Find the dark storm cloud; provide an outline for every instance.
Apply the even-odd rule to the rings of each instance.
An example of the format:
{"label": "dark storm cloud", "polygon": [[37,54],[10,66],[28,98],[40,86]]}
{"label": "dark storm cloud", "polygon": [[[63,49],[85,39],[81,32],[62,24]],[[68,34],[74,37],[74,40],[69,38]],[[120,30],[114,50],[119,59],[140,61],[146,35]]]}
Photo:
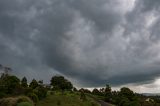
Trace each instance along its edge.
{"label": "dark storm cloud", "polygon": [[[157,14],[159,11],[159,2],[148,0],[135,1],[135,4],[128,7],[127,0],[119,0],[115,1],[111,0],[81,0],[77,1],[73,0],[31,0],[26,1],[22,0],[17,0],[13,1],[9,0],[0,0],[0,7],[0,64],[9,65],[14,69],[14,73],[21,77],[25,75],[30,79],[34,77],[48,81],[51,76],[57,74],[61,74],[71,79],[76,85],[87,86],[101,86],[107,83],[118,85],[129,83],[136,83],[148,81],[152,81],[159,76],[159,54],[158,52],[160,47],[159,40],[160,40],[159,33],[159,14]],[[152,2],[152,6],[148,4]]]}

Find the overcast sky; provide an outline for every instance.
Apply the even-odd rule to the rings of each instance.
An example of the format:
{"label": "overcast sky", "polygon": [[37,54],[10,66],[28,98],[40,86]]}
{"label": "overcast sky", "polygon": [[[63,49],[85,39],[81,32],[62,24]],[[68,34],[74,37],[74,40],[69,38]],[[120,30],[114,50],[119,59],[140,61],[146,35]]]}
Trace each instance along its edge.
{"label": "overcast sky", "polygon": [[11,67],[13,69],[12,73],[20,77],[26,76],[30,80],[34,78],[38,79],[43,79],[45,83],[49,82],[53,75],[63,75],[67,78],[72,81],[75,86],[80,87],[102,87],[107,83],[113,86],[113,87],[128,86],[132,89],[138,92],[156,92],[160,91],[160,79],[159,81],[160,72],[160,0],[0,0],[0,64]]}

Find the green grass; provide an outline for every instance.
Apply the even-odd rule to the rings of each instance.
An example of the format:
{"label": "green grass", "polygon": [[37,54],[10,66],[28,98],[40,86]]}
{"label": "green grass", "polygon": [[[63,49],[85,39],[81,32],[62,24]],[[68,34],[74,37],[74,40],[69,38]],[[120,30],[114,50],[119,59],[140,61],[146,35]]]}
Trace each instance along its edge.
{"label": "green grass", "polygon": [[63,95],[59,92],[57,92],[52,95],[48,95],[47,98],[39,102],[38,103],[36,106],[101,106],[92,99],[88,97],[87,96],[87,100],[85,101],[80,100],[80,97],[78,93],[76,94],[77,93],[73,93],[65,92]]}
{"label": "green grass", "polygon": [[0,106],[18,106],[16,105],[21,106],[33,106],[33,104],[32,99],[31,101],[28,97],[24,96],[19,96],[15,97],[11,97],[5,98],[0,99]]}
{"label": "green grass", "polygon": [[33,106],[31,103],[27,102],[20,102],[22,103],[18,103],[17,106]]}

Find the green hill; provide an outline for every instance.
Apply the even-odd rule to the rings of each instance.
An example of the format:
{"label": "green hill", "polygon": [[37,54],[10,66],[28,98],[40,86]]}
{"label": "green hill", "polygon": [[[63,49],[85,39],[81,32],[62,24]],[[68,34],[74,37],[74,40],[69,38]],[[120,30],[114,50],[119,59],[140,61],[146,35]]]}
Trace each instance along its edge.
{"label": "green hill", "polygon": [[91,98],[90,97],[86,97],[88,98],[84,101],[80,99],[80,95],[77,93],[73,93],[65,92],[63,95],[61,92],[57,92],[55,93],[51,95],[51,94],[47,96],[48,97],[43,100],[39,102],[38,103],[36,106],[101,106]]}

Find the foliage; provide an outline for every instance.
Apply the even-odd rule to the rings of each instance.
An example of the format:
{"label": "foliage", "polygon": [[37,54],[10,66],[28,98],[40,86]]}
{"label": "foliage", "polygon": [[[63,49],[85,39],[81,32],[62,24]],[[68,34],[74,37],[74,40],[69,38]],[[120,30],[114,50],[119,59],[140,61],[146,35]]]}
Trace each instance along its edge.
{"label": "foliage", "polygon": [[37,88],[33,90],[33,94],[34,93],[38,96],[39,100],[40,100],[46,97],[47,95],[47,89],[42,86],[38,86]]}
{"label": "foliage", "polygon": [[20,102],[22,103],[18,103],[17,106],[33,106],[31,103],[27,102]]}
{"label": "foliage", "polygon": [[28,103],[33,104],[33,102],[29,97],[25,96],[21,96],[17,97],[17,104],[23,102],[30,102]]}
{"label": "foliage", "polygon": [[76,93],[72,93],[65,91],[64,93],[67,95],[62,95],[61,92],[55,91],[55,94],[53,95],[47,96],[46,99],[44,99],[38,102],[37,105],[38,106],[59,106],[57,105],[62,106],[99,106],[92,98],[86,97],[87,98],[86,101],[83,101],[79,99],[80,95],[78,92],[78,94]]}
{"label": "foliage", "polygon": [[40,85],[44,84],[43,83],[43,80],[39,80],[38,83]]}
{"label": "foliage", "polygon": [[106,85],[105,92],[106,94],[110,94],[111,92],[111,88],[107,83]]}
{"label": "foliage", "polygon": [[110,102],[111,102],[111,95],[112,97],[111,92],[111,88],[107,83],[105,90],[104,95],[105,93],[105,101]]}
{"label": "foliage", "polygon": [[80,91],[78,92],[90,93],[91,93],[91,91],[87,89],[82,88],[78,90]]}
{"label": "foliage", "polygon": [[0,98],[2,98],[6,96],[8,95],[4,92],[2,91],[0,91],[0,92]]}
{"label": "foliage", "polygon": [[124,87],[120,89],[120,96],[124,96],[128,98],[130,100],[134,99],[135,95],[133,91],[126,87]]}
{"label": "foliage", "polygon": [[61,91],[67,90],[71,90],[73,87],[72,83],[66,79],[62,76],[54,76],[55,77],[52,77],[51,81],[51,85],[55,88],[53,89],[59,90],[63,90]]}
{"label": "foliage", "polygon": [[38,96],[34,93],[29,93],[27,96],[31,98],[33,101],[33,102],[37,103],[39,100]]}
{"label": "foliage", "polygon": [[16,76],[2,75],[0,79],[0,88],[1,92],[3,92],[7,94],[13,94],[15,89],[19,86],[20,86],[20,81]]}
{"label": "foliage", "polygon": [[84,92],[82,91],[80,95],[80,99],[83,101],[87,100],[86,99],[86,96]]}
{"label": "foliage", "polygon": [[78,91],[76,87],[73,87],[73,91],[76,92]]}
{"label": "foliage", "polygon": [[21,81],[21,86],[25,88],[28,87],[27,80],[26,76],[25,78],[24,76]]}
{"label": "foliage", "polygon": [[24,96],[20,96],[16,97],[12,97],[4,98],[0,100],[0,106],[18,106],[16,105],[22,102],[27,102],[31,104],[30,106],[33,106],[33,103],[28,97]]}
{"label": "foliage", "polygon": [[97,95],[101,95],[101,93],[98,89],[94,88],[96,89],[93,89],[92,94]]}
{"label": "foliage", "polygon": [[57,104],[59,106],[61,105],[61,101],[59,100],[58,99]]}
{"label": "foliage", "polygon": [[33,79],[30,84],[29,87],[32,87],[30,88],[35,89],[37,86],[38,88],[38,82],[34,79]]}
{"label": "foliage", "polygon": [[8,98],[4,98],[0,100],[0,106],[16,106],[17,100],[17,98],[10,97]]}

